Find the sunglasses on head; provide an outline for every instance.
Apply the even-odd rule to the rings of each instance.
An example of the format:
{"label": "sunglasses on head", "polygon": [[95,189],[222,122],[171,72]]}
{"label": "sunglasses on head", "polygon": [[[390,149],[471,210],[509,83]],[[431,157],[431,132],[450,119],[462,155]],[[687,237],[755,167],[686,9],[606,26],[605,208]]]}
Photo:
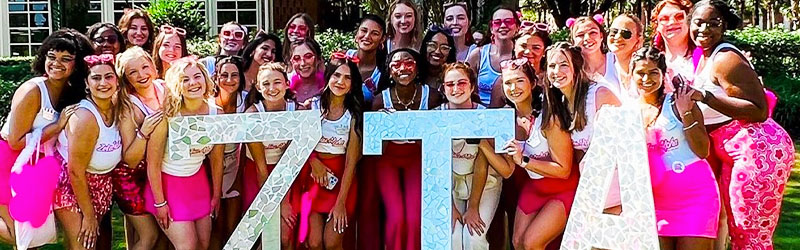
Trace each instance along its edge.
{"label": "sunglasses on head", "polygon": [[344,60],[350,61],[354,63],[358,64],[360,60],[359,59],[356,55],[348,55],[344,52],[338,51],[337,52],[333,52],[331,55],[331,59]]}
{"label": "sunglasses on head", "polygon": [[686,17],[686,13],[685,11],[681,11],[681,12],[674,13],[670,15],[659,15],[657,21],[658,19],[659,24],[665,25],[669,23],[670,20],[674,20],[676,22],[682,22],[684,21]]}
{"label": "sunglasses on head", "polygon": [[116,35],[112,35],[114,36],[100,36],[93,39],[93,42],[97,44],[101,44],[105,42],[108,42],[109,44],[113,44],[117,43],[118,39]]}
{"label": "sunglasses on head", "polygon": [[610,37],[614,37],[619,33],[623,39],[631,39],[633,33],[630,31],[626,29],[611,28],[608,33],[608,36]]}
{"label": "sunglasses on head", "polygon": [[413,60],[402,60],[404,61],[399,61],[391,62],[389,66],[393,69],[396,70],[398,70],[402,68],[412,68],[416,66],[416,62]]}
{"label": "sunglasses on head", "polygon": [[503,61],[500,63],[501,69],[517,69],[523,65],[527,64],[529,59],[525,58],[519,58],[517,59],[512,59]]}
{"label": "sunglasses on head", "polygon": [[504,24],[508,27],[512,27],[512,26],[516,25],[516,21],[512,18],[506,18],[504,19],[493,19],[491,22],[492,27],[501,27],[502,24]]}
{"label": "sunglasses on head", "polygon": [[532,33],[536,31],[542,31],[549,32],[550,28],[548,24],[544,23],[537,23],[532,21],[524,20],[525,21],[521,21],[520,28],[522,30],[527,30]]}
{"label": "sunglasses on head", "polygon": [[312,60],[316,57],[315,56],[314,54],[309,52],[309,53],[304,54],[303,56],[297,55],[293,55],[291,59],[293,63],[299,63],[304,60]]}
{"label": "sunglasses on head", "polygon": [[159,29],[161,33],[162,32],[167,35],[172,34],[177,34],[183,36],[187,35],[186,34],[186,30],[182,28],[175,27],[165,24],[166,25],[162,25]]}
{"label": "sunglasses on head", "polygon": [[242,40],[244,38],[245,34],[245,32],[241,30],[236,30],[232,31],[230,30],[226,30],[221,32],[221,36],[226,39]]}

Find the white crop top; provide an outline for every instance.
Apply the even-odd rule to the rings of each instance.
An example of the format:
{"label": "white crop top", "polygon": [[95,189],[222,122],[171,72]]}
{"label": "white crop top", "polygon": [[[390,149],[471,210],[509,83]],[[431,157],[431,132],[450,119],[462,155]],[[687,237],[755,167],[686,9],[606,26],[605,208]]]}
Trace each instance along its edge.
{"label": "white crop top", "polygon": [[[714,83],[711,79],[710,65],[713,61],[714,58],[721,49],[731,49],[741,53],[741,51],[733,45],[726,43],[722,43],[716,47],[710,57],[706,58],[704,68],[696,74],[694,83],[696,87],[709,92],[716,96],[727,96],[727,94],[722,87]],[[731,118],[721,113],[702,102],[696,102],[703,115],[705,125],[717,124],[729,121]]]}
{"label": "white crop top", "polygon": [[[168,154],[168,150],[165,149],[163,160],[162,172],[173,176],[184,177],[191,176],[197,173],[200,169],[207,154],[211,152],[213,148],[213,145],[209,144],[204,146],[194,146],[190,148],[190,157],[178,160],[172,159]],[[217,115],[217,111],[218,107],[214,104],[214,99],[210,99],[206,101],[209,109],[209,115]],[[179,112],[177,116],[181,116]]]}
{"label": "white crop top", "polygon": [[[99,129],[97,139],[91,157],[89,164],[86,171],[93,174],[105,174],[111,171],[122,159],[122,150],[121,137],[116,122],[110,126],[106,126],[102,119],[102,117],[92,102],[85,99],[79,102],[79,108],[84,108],[92,112]],[[59,134],[58,139],[58,153],[66,159],[68,159],[68,142],[66,130],[62,130]]]}
{"label": "white crop top", "polygon": [[[475,160],[477,157],[479,149],[479,144],[475,143],[467,143],[467,139],[454,139],[452,142],[452,167],[454,174],[461,175],[466,175],[474,172],[473,168]],[[436,110],[449,110],[446,102],[435,109]],[[481,110],[486,109],[485,106],[478,104],[475,109]]]}
{"label": "white crop top", "polygon": [[[275,141],[266,141],[261,143],[264,145],[264,151],[267,164],[271,164],[272,165],[277,164],[283,154],[285,149],[290,141],[286,140],[277,140]],[[285,111],[296,111],[296,106],[295,102],[287,101]],[[259,102],[254,105],[259,112],[266,112],[264,107],[263,102]],[[249,159],[253,159],[251,154],[249,150],[246,150],[246,155]]]}
{"label": "white crop top", "polygon": [[572,131],[571,136],[573,143],[573,147],[574,149],[586,151],[590,144],[593,131],[593,124],[595,116],[597,109],[596,98],[596,94],[600,87],[604,87],[609,89],[613,93],[614,91],[609,87],[602,83],[594,83],[589,86],[587,93],[585,109],[586,123],[582,131]]}
{"label": "white crop top", "polygon": [[337,120],[333,121],[323,118],[321,124],[322,132],[322,136],[319,142],[315,148],[316,152],[332,154],[345,154],[348,140],[349,140],[351,120],[352,116],[349,110],[345,110],[344,114]]}
{"label": "white crop top", "polygon": [[[34,119],[31,129],[31,131],[38,129],[42,129],[51,123],[57,121],[60,113],[55,110],[51,102],[48,89],[45,83],[46,77],[37,77],[30,80],[38,86],[40,93],[40,108]],[[0,130],[0,134],[2,137],[7,139],[10,132],[10,124],[13,123],[14,117],[8,116],[5,123]],[[49,148],[51,150],[56,140],[52,139],[42,143],[43,148]],[[52,152],[52,151],[44,151],[47,152]]]}
{"label": "white crop top", "polygon": [[[546,160],[550,159],[550,150],[549,145],[546,138],[543,136],[541,128],[542,120],[542,116],[540,115],[534,119],[534,123],[531,128],[529,138],[525,141],[518,141],[521,145],[523,155],[528,157],[531,159],[542,160]],[[525,169],[531,179],[541,179],[545,177],[536,173],[530,170]]]}

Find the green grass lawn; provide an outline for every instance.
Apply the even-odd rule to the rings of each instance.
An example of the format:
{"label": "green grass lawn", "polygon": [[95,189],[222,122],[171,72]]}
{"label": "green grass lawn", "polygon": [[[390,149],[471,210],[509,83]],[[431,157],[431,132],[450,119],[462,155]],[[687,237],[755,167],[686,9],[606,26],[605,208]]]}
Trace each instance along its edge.
{"label": "green grass lawn", "polygon": [[[800,249],[800,153],[796,153],[795,165],[786,188],[783,202],[781,215],[779,224],[774,236],[775,244],[775,249],[780,250],[784,249],[789,250]],[[122,213],[115,206],[112,210],[113,246],[115,250],[120,250],[125,249],[124,234],[124,227],[122,221]],[[64,248],[60,245],[48,245],[42,248],[44,250],[60,250]],[[0,250],[12,250],[11,246],[0,243]],[[800,140],[795,147],[800,149]]]}

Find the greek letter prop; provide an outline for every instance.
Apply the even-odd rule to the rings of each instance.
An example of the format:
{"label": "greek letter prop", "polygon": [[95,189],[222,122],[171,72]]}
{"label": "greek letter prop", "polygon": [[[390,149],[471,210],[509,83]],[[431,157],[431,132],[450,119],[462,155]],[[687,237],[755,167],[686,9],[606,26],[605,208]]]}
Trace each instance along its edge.
{"label": "greek letter prop", "polygon": [[[598,113],[595,122],[592,142],[581,163],[581,176],[574,201],[567,224],[561,246],[561,250],[588,250],[594,247],[606,249],[659,249],[659,245],[645,138],[641,115],[638,109],[619,107],[603,107]],[[597,197],[607,197],[614,172],[615,166],[618,170],[623,211],[620,216],[603,214],[605,200]]]}
{"label": "greek letter prop", "polygon": [[224,249],[236,249],[249,250],[264,231],[262,243],[264,249],[280,249],[280,225],[278,209],[281,201],[321,137],[321,116],[319,110],[309,110],[308,111],[274,112],[218,115],[214,116],[194,116],[171,118],[169,126],[169,157],[176,159],[188,157],[190,148],[209,144],[218,144],[259,142],[271,140],[291,140],[288,147],[252,204],[226,244]]}
{"label": "greek letter prop", "polygon": [[422,249],[451,249],[451,230],[452,204],[451,200],[452,174],[452,139],[495,138],[495,151],[501,152],[504,144],[514,137],[514,111],[510,109],[495,109],[491,110],[455,110],[433,111],[404,111],[391,113],[379,112],[369,112],[364,115],[364,155],[379,155],[382,151],[382,140],[422,140],[422,198]]}

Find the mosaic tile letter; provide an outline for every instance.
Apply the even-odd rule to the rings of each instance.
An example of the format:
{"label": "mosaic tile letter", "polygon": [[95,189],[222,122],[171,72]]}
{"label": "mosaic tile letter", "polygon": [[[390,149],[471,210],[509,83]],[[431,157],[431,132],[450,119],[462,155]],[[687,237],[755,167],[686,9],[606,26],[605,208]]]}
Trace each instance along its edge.
{"label": "mosaic tile letter", "polygon": [[[598,113],[592,142],[581,163],[581,176],[573,206],[570,213],[561,246],[561,250],[589,250],[593,247],[605,249],[659,249],[652,191],[644,132],[639,109],[620,107],[604,107]],[[619,216],[603,214],[605,199],[598,197],[607,197],[615,165],[618,169],[623,213]]]}
{"label": "mosaic tile letter", "polygon": [[382,151],[382,141],[389,140],[422,140],[422,184],[422,249],[451,249],[451,225],[452,139],[471,138],[495,138],[495,151],[501,152],[506,142],[514,138],[514,111],[510,109],[494,109],[490,110],[456,110],[434,111],[403,111],[391,113],[377,112],[371,112],[365,113],[364,122],[364,155],[380,155]]}
{"label": "mosaic tile letter", "polygon": [[218,115],[214,116],[194,116],[171,118],[169,128],[169,158],[178,159],[188,157],[191,148],[211,144],[243,143],[273,140],[292,140],[288,147],[233,234],[223,249],[250,250],[263,231],[263,249],[280,249],[279,215],[278,210],[280,203],[305,162],[321,137],[321,122],[319,109],[307,111],[275,112]]}

